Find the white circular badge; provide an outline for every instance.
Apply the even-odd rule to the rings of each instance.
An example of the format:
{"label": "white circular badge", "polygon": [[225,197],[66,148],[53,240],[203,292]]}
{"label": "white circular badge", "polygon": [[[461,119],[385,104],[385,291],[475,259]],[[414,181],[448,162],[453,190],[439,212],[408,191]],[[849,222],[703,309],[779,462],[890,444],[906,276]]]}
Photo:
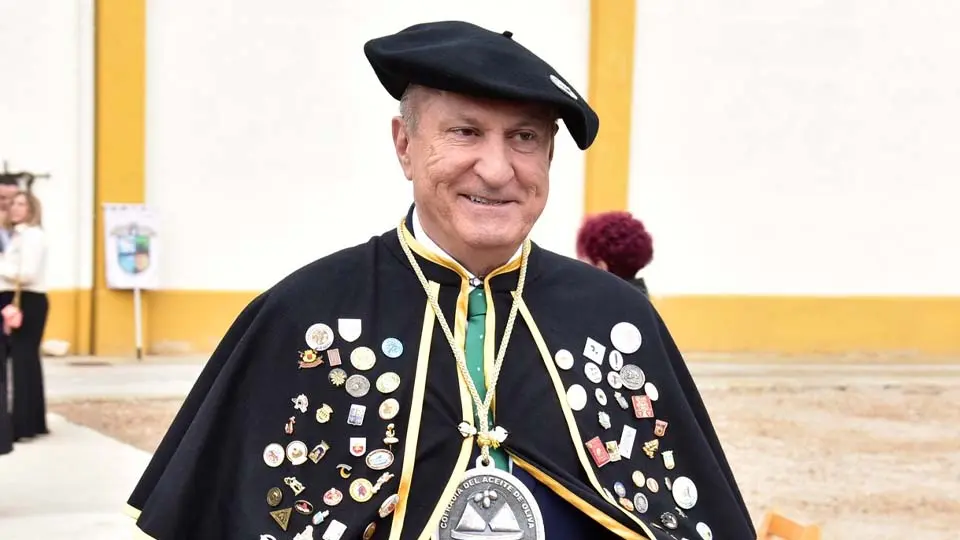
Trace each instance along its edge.
{"label": "white circular badge", "polygon": [[620,371],[624,364],[622,353],[618,350],[612,350],[609,356],[609,363],[611,368],[615,371]]}
{"label": "white circular badge", "polygon": [[644,385],[644,390],[645,394],[649,397],[651,401],[657,401],[659,397],[659,392],[655,385],[651,382],[646,382]]}
{"label": "white circular badge", "polygon": [[310,326],[305,333],[305,340],[309,348],[319,351],[324,351],[332,345],[334,338],[334,334],[331,327],[322,323],[317,323]]}
{"label": "white circular badge", "polygon": [[630,322],[620,322],[613,326],[611,330],[610,337],[612,345],[624,354],[633,354],[640,348],[642,341],[642,337],[638,328]]}
{"label": "white circular badge", "polygon": [[306,444],[298,440],[296,440],[289,443],[286,448],[286,458],[294,465],[299,465],[307,461],[308,453]]}
{"label": "white circular badge", "polygon": [[283,463],[285,456],[285,452],[284,447],[277,443],[271,443],[265,447],[263,454],[264,462],[270,467],[278,467]]}
{"label": "white circular badge", "polygon": [[564,349],[560,349],[555,355],[555,361],[557,365],[560,369],[567,370],[572,369],[574,362],[574,357],[570,351]]}
{"label": "white circular badge", "polygon": [[371,369],[376,364],[376,356],[373,350],[368,347],[361,346],[353,350],[350,355],[351,364],[357,369],[363,371]]}
{"label": "white circular badge", "polygon": [[587,394],[584,388],[580,384],[575,384],[567,389],[567,398],[569,406],[572,410],[579,411],[583,409],[587,402]]}
{"label": "white circular badge", "polygon": [[590,363],[586,363],[584,366],[585,375],[587,379],[594,383],[600,383],[603,377],[602,373],[600,369],[596,364]]}
{"label": "white circular badge", "polygon": [[595,391],[595,397],[597,401],[601,406],[605,406],[608,402],[607,397],[605,393],[602,388],[597,388]]}
{"label": "white circular badge", "polygon": [[552,83],[558,88],[574,100],[578,100],[576,93],[565,83],[561,80],[555,75],[551,74],[549,77]]}
{"label": "white circular badge", "polygon": [[698,522],[696,526],[697,531],[704,540],[712,540],[713,536],[711,528],[707,524],[702,522]]}
{"label": "white circular badge", "polygon": [[696,505],[698,498],[698,492],[695,484],[687,477],[681,476],[674,479],[672,491],[673,497],[678,506],[685,510],[691,509]]}

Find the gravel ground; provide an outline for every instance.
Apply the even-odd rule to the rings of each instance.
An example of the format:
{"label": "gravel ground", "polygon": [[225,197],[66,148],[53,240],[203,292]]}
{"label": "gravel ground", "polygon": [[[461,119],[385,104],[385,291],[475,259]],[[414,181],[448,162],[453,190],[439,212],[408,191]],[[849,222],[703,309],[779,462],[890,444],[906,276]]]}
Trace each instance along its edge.
{"label": "gravel ground", "polygon": [[[960,523],[960,395],[949,385],[932,384],[832,385],[826,383],[806,386],[782,385],[719,388],[707,387],[702,393],[756,523],[771,508],[802,522],[821,524],[826,539],[852,539],[955,538]],[[51,406],[51,411],[152,453],[179,407],[180,400],[115,400],[58,403]]]}

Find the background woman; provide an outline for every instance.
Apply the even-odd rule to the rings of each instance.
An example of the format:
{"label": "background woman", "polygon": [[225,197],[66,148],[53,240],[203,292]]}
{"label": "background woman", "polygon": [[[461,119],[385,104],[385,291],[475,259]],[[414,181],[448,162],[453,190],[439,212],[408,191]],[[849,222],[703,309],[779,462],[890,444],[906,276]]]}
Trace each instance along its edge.
{"label": "background woman", "polygon": [[577,238],[577,256],[582,260],[609,272],[635,285],[647,296],[647,290],[643,278],[636,276],[638,272],[649,264],[653,255],[652,238],[645,228],[642,222],[634,218],[629,212],[614,212],[599,213],[586,219],[579,230]]}
{"label": "background woman", "polygon": [[4,308],[4,326],[6,353],[12,365],[12,421],[14,441],[48,433],[42,369],[40,358],[40,346],[46,323],[49,308],[45,280],[46,246],[45,235],[41,225],[41,204],[31,192],[21,191],[14,198],[7,213],[12,232],[10,242],[0,259],[0,305],[11,304]]}

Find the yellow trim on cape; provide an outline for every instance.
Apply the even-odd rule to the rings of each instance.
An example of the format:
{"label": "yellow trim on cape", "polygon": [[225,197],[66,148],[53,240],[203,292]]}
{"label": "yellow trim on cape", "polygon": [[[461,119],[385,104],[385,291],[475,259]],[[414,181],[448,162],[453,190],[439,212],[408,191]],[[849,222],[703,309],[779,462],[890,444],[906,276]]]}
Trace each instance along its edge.
{"label": "yellow trim on cape", "polygon": [[566,393],[552,359],[552,356],[528,308],[521,297],[520,312],[540,352],[543,361],[551,379],[567,424],[572,442],[582,467],[594,489],[606,500],[640,526],[650,539],[655,537],[648,525],[618,504],[602,487],[588,459],[584,449],[585,445],[566,399]]}
{"label": "yellow trim on cape", "polygon": [[[475,436],[471,436],[463,439],[460,452],[450,479],[442,492],[439,500],[420,535],[417,540],[430,540],[434,531],[456,490],[462,476],[467,469]],[[457,345],[462,348],[465,346],[465,335],[466,320],[468,315],[467,304],[470,290],[468,281],[462,280],[458,297],[454,335]],[[458,370],[458,387],[461,404],[461,413],[463,421],[472,424],[473,414],[473,407],[469,392]]]}
{"label": "yellow trim on cape", "polygon": [[[435,317],[431,304],[428,299],[426,304],[412,395],[404,449],[404,457],[398,490],[399,499],[394,512],[391,528],[390,540],[398,540],[401,535],[406,514],[407,501],[412,483],[416,459],[416,454],[420,428],[427,375]],[[430,282],[431,294],[436,295],[439,289],[439,284]]]}
{"label": "yellow trim on cape", "polygon": [[132,536],[135,540],[158,540],[153,537],[142,530],[136,523],[143,511],[128,504],[125,504],[122,510],[124,515],[133,519],[134,521],[134,526]]}
{"label": "yellow trim on cape", "polygon": [[135,520],[139,519],[142,512],[142,510],[136,508],[129,504],[125,504],[122,511],[126,516],[130,517]]}

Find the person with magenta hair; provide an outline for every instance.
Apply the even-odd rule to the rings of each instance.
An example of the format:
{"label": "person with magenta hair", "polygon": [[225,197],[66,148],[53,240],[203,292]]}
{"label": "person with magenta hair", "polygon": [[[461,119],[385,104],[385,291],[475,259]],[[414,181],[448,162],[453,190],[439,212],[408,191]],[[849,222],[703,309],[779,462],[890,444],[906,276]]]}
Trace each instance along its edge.
{"label": "person with magenta hair", "polygon": [[639,288],[645,295],[649,294],[643,278],[636,275],[649,264],[653,256],[653,239],[642,222],[632,216],[629,212],[613,211],[594,215],[587,218],[582,225],[577,235],[577,255],[579,259],[609,272],[629,282]]}

